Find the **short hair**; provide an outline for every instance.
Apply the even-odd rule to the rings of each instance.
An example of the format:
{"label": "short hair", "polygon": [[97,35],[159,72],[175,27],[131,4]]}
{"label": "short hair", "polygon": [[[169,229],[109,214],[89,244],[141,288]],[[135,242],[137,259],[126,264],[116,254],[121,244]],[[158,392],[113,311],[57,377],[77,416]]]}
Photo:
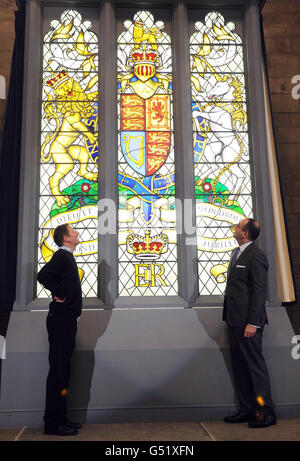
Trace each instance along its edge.
{"label": "short hair", "polygon": [[62,224],[56,227],[56,228],[53,235],[54,241],[58,247],[64,246],[63,245],[64,236],[69,234],[68,229],[68,225],[70,224],[66,223],[68,224]]}
{"label": "short hair", "polygon": [[244,226],[243,231],[247,231],[248,233],[248,239],[252,241],[256,240],[258,237],[260,233],[260,227],[258,221],[252,218],[249,218],[247,222]]}

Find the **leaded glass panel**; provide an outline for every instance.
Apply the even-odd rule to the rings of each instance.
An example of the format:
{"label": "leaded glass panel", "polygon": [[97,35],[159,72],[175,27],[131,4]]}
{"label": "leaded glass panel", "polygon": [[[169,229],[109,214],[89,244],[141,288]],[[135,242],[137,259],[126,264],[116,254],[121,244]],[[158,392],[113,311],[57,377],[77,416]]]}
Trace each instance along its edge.
{"label": "leaded glass panel", "polygon": [[177,246],[175,198],[175,178],[173,124],[172,56],[170,35],[165,31],[164,21],[155,18],[153,12],[140,10],[123,22],[123,29],[118,38],[118,85],[119,179],[119,296],[130,296],[177,295]]}
{"label": "leaded glass panel", "polygon": [[224,293],[228,264],[231,252],[238,244],[233,237],[233,226],[245,217],[253,217],[253,197],[249,151],[247,104],[242,36],[239,30],[241,21],[227,21],[221,12],[212,11],[207,13],[203,21],[194,22],[193,32],[190,39],[190,57],[193,133],[195,176],[199,291],[200,295],[220,295]]}
{"label": "leaded glass panel", "polygon": [[[40,194],[39,200],[38,270],[50,259],[57,248],[53,240],[53,231],[57,225],[67,222],[80,232],[80,243],[76,248],[74,253],[79,269],[84,297],[97,297],[97,249],[98,245],[97,216],[98,186],[97,182],[98,166],[98,40],[91,23],[77,10],[70,9],[64,11],[58,18],[51,21],[49,29],[44,36],[43,45],[41,120]],[[48,293],[38,284],[36,297],[48,297]]]}

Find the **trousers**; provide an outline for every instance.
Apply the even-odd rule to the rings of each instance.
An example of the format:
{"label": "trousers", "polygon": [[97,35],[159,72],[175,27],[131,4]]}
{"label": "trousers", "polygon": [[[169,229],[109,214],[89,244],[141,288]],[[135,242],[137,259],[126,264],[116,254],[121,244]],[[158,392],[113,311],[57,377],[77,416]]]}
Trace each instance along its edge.
{"label": "trousers", "polygon": [[245,328],[228,326],[230,352],[231,360],[237,395],[241,410],[250,414],[256,409],[260,408],[266,413],[273,410],[273,404],[271,396],[271,391],[269,375],[262,351],[262,340],[263,328],[258,328],[254,336],[250,338],[244,338],[244,332]]}
{"label": "trousers", "polygon": [[49,429],[54,429],[67,422],[67,397],[70,374],[72,353],[74,349],[77,330],[77,319],[65,317],[48,313],[46,324],[48,333],[49,349],[49,371],[46,384],[46,402],[44,416],[45,427]]}

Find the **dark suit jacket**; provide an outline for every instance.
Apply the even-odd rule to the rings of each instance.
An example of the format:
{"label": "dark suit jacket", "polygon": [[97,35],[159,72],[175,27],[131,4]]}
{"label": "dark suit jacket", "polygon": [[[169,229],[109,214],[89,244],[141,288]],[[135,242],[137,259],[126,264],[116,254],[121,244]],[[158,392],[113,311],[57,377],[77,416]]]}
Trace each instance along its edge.
{"label": "dark suit jacket", "polygon": [[268,264],[267,259],[263,252],[252,242],[242,253],[237,260],[235,264],[229,264],[229,268],[227,278],[227,284],[224,298],[223,319],[229,326],[236,327],[243,327],[250,324],[262,327],[268,322],[266,313],[265,304],[267,293],[267,276]]}

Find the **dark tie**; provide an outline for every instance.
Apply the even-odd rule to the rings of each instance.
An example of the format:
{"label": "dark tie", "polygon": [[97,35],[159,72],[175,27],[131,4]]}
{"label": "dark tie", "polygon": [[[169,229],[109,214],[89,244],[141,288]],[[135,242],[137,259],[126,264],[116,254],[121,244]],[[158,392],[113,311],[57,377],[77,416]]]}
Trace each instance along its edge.
{"label": "dark tie", "polygon": [[240,248],[241,247],[237,247],[234,252],[230,263],[230,270],[236,262],[238,254],[239,254]]}

